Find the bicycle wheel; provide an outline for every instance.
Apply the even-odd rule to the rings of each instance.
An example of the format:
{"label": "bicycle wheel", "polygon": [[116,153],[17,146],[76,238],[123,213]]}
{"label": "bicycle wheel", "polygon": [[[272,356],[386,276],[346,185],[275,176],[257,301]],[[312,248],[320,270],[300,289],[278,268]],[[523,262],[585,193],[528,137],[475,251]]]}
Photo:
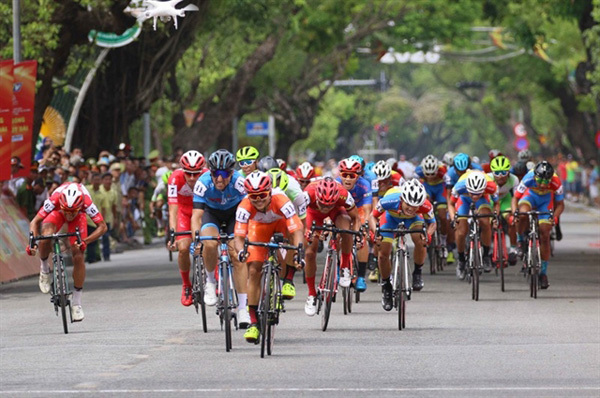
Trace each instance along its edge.
{"label": "bicycle wheel", "polygon": [[64,267],[64,260],[60,256],[58,260],[55,264],[55,268],[57,272],[58,292],[58,297],[61,314],[64,333],[68,334],[67,310],[68,304],[67,294],[66,273]]}
{"label": "bicycle wheel", "polygon": [[266,343],[267,343],[267,354],[272,355],[274,340],[275,332],[275,328],[278,322],[279,309],[278,307],[281,300],[281,295],[279,277],[275,271],[271,278],[272,285],[270,287],[270,295],[268,315]]}
{"label": "bicycle wheel", "polygon": [[322,316],[321,323],[322,331],[326,331],[330,315],[334,292],[334,283],[335,273],[337,266],[335,259],[336,258],[335,253],[331,254],[328,253],[324,270],[323,271],[324,288],[321,293],[322,294],[324,310]]}
{"label": "bicycle wheel", "polygon": [[504,292],[505,290],[505,279],[504,275],[505,261],[505,238],[504,231],[500,230],[497,235],[497,249],[497,264],[496,264],[499,269],[501,281],[501,291]]}
{"label": "bicycle wheel", "polygon": [[530,247],[529,260],[530,264],[529,264],[531,272],[530,279],[530,297],[537,299],[538,282],[540,265],[539,264],[539,250],[538,241],[537,237],[532,240]]}
{"label": "bicycle wheel", "polygon": [[430,274],[432,275],[436,273],[437,269],[437,264],[436,243],[436,239],[435,235],[436,233],[435,232],[433,238],[432,236],[432,240],[430,243],[427,247],[427,255],[429,259],[430,267]]}
{"label": "bicycle wheel", "polygon": [[480,246],[479,240],[477,236],[473,239],[472,246],[472,255],[471,259],[472,269],[472,299],[478,302],[479,296],[479,271],[481,267]]}
{"label": "bicycle wheel", "polygon": [[223,321],[225,325],[225,329],[226,351],[229,352],[232,347],[231,315],[230,300],[230,295],[229,297],[230,287],[229,268],[227,263],[223,262],[219,264],[220,269],[221,267],[222,285],[223,291],[219,293],[223,296]]}
{"label": "bicycle wheel", "polygon": [[[401,249],[398,253],[398,260],[400,271],[399,280],[396,284],[399,288],[399,304],[398,308],[399,320],[399,330],[405,329],[405,320],[406,304],[408,292],[407,290],[408,288],[406,280],[408,276],[408,256]],[[399,258],[402,257],[402,260]]]}
{"label": "bicycle wheel", "polygon": [[202,320],[202,324],[204,333],[208,333],[207,332],[206,306],[204,300],[205,272],[203,261],[201,256],[194,257],[193,265],[192,286],[192,291],[193,303],[197,313],[199,313],[199,307]]}
{"label": "bicycle wheel", "polygon": [[263,273],[261,285],[261,293],[259,305],[259,313],[260,317],[259,321],[260,325],[261,358],[264,358],[265,350],[267,343],[267,331],[269,322],[268,321],[270,307],[271,295],[271,273],[267,270],[263,270]]}

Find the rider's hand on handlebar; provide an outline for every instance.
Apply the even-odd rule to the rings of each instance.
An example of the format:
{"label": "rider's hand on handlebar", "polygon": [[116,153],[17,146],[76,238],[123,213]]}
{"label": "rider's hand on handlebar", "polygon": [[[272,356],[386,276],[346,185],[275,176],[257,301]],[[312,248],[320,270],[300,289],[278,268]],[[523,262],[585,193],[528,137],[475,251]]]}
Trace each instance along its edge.
{"label": "rider's hand on handlebar", "polygon": [[83,253],[84,253],[87,246],[86,242],[82,240],[80,243],[75,242],[74,245],[76,247]]}
{"label": "rider's hand on handlebar", "polygon": [[35,256],[37,253],[37,245],[36,245],[32,247],[28,246],[25,248],[26,252],[29,256]]}
{"label": "rider's hand on handlebar", "polygon": [[238,260],[243,263],[247,261],[246,260],[248,256],[248,252],[244,250],[240,250],[238,253]]}

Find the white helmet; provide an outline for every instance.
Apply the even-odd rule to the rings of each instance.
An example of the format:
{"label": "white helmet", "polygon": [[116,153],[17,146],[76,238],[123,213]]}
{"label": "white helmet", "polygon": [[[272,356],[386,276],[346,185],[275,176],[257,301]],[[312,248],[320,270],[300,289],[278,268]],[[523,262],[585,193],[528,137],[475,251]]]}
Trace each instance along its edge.
{"label": "white helmet", "polygon": [[402,191],[401,196],[403,201],[410,206],[419,207],[425,202],[427,195],[426,191],[423,185],[416,179],[411,179],[402,185]]}
{"label": "white helmet", "polygon": [[182,155],[180,159],[180,165],[186,172],[195,173],[200,173],[204,167],[206,163],[204,156],[200,152],[193,150],[189,150]]}
{"label": "white helmet", "polygon": [[79,187],[79,184],[75,183],[71,183],[62,190],[59,199],[59,204],[61,209],[70,212],[78,210],[83,206],[84,202],[84,196]]}
{"label": "white helmet", "polygon": [[484,173],[480,171],[471,171],[467,177],[466,182],[466,187],[468,192],[472,194],[483,194],[485,190],[487,185],[487,181],[486,177]]}
{"label": "white helmet", "polygon": [[422,160],[421,165],[422,169],[425,175],[430,175],[428,176],[434,175],[438,172],[439,164],[438,160],[435,156],[431,155],[428,155]]}
{"label": "white helmet", "polygon": [[455,156],[454,152],[449,151],[445,153],[443,157],[443,161],[446,165],[450,166],[453,165],[454,156]]}
{"label": "white helmet", "polygon": [[378,181],[379,180],[383,180],[389,178],[391,175],[391,171],[392,171],[391,167],[386,161],[380,160],[373,166],[372,171],[376,176]]}

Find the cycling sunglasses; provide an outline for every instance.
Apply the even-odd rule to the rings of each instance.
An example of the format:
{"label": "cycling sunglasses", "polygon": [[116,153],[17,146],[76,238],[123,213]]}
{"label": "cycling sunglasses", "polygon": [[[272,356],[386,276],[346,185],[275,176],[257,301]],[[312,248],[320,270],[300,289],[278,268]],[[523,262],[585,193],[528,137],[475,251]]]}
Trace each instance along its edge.
{"label": "cycling sunglasses", "polygon": [[200,175],[200,173],[192,172],[186,172],[188,171],[184,172],[186,176],[191,177],[199,177]]}
{"label": "cycling sunglasses", "polygon": [[242,160],[238,162],[240,166],[248,166],[255,162],[255,160],[251,159],[245,159],[247,160]]}
{"label": "cycling sunglasses", "polygon": [[226,170],[219,169],[215,170],[211,170],[211,173],[212,177],[216,178],[221,177],[224,179],[228,178],[232,173],[232,171],[230,170]]}
{"label": "cycling sunglasses", "polygon": [[509,171],[495,171],[493,172],[494,176],[501,177],[499,176],[504,176],[508,175]]}
{"label": "cycling sunglasses", "polygon": [[358,175],[354,173],[343,172],[342,174],[341,172],[341,177],[344,178],[353,179],[357,178]]}
{"label": "cycling sunglasses", "polygon": [[536,176],[535,181],[539,184],[545,184],[545,185],[549,184],[551,180],[549,179],[545,179],[537,178]]}
{"label": "cycling sunglasses", "polygon": [[254,200],[261,200],[266,198],[269,196],[269,192],[260,192],[258,193],[254,193],[248,194],[249,199]]}

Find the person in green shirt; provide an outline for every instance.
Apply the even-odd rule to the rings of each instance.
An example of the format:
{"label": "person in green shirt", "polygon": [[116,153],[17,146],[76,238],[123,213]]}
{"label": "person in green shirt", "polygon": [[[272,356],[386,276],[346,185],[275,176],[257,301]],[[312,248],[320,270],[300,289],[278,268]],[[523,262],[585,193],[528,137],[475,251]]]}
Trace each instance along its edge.
{"label": "person in green shirt", "polygon": [[[98,173],[94,173],[91,178],[92,184],[86,186],[87,190],[88,190],[93,202],[99,204],[102,200],[100,191],[101,179],[100,175]],[[92,242],[87,245],[86,254],[86,262],[91,264],[100,260],[99,253],[99,247],[97,239],[96,241]],[[87,214],[87,222],[88,236],[92,234],[96,229],[96,225]]]}
{"label": "person in green shirt", "polygon": [[41,178],[37,178],[32,181],[28,179],[19,187],[17,191],[16,200],[21,209],[26,213],[28,219],[31,220],[34,218],[38,210],[39,210],[36,206],[36,196],[41,194],[45,188],[44,180]]}
{"label": "person in green shirt", "polygon": [[102,202],[99,204],[101,208],[101,212],[107,225],[107,231],[102,237],[102,256],[104,261],[110,261],[110,256],[111,252],[110,247],[110,239],[111,229],[115,224],[115,216],[118,210],[118,206],[120,202],[119,195],[120,190],[117,189],[115,184],[113,184],[113,178],[111,172],[107,172],[102,175],[101,180],[102,184],[100,188],[102,198]]}

